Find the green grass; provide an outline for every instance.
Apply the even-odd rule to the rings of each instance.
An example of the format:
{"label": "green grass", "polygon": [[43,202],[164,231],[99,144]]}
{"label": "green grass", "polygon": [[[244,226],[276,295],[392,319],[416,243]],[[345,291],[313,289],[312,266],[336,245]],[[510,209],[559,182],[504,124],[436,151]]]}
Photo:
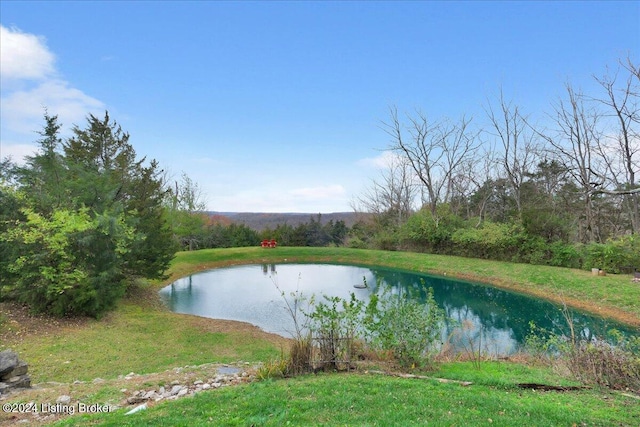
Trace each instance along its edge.
{"label": "green grass", "polygon": [[241,332],[212,332],[205,329],[198,318],[146,307],[141,307],[130,302],[123,302],[117,310],[101,321],[91,321],[83,327],[57,331],[43,336],[29,337],[9,344],[23,359],[28,361],[30,374],[34,383],[51,381],[62,382],[85,381],[97,378],[113,378],[133,372],[140,374],[162,371],[175,366],[196,365],[215,362],[224,363],[239,361],[262,361],[280,355],[280,348],[269,342]]}
{"label": "green grass", "polygon": [[269,262],[324,262],[366,265],[375,265],[459,278],[467,280],[491,284],[500,287],[541,297],[557,302],[565,302],[569,305],[631,324],[640,325],[640,284],[631,282],[631,275],[619,275],[595,276],[586,271],[564,268],[511,263],[467,258],[415,253],[335,248],[293,247],[279,247],[275,249],[251,248],[217,249],[178,253],[172,265],[172,277],[176,278],[196,271],[218,266],[235,264]]}
{"label": "green grass", "polygon": [[413,425],[458,426],[494,425],[499,426],[568,426],[577,425],[600,426],[635,426],[640,413],[639,402],[631,397],[602,390],[587,389],[567,392],[539,392],[518,388],[517,383],[551,379],[549,370],[517,366],[507,363],[495,363],[485,372],[476,370],[469,364],[448,364],[446,369],[433,375],[477,378],[477,382],[467,387],[454,383],[441,383],[431,380],[398,378],[369,374],[321,374],[274,381],[265,381],[203,393],[171,403],[161,403],[147,410],[126,416],[124,409],[105,415],[70,418],[56,425],[65,426],[99,425],[106,426],[185,426],[202,425],[225,426],[297,426],[320,425],[375,426],[409,426]]}

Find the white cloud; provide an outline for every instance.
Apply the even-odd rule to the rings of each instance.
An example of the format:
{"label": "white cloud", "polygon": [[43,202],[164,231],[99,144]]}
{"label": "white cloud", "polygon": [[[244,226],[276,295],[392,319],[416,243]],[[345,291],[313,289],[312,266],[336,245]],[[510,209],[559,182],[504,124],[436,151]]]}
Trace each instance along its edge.
{"label": "white cloud", "polygon": [[2,126],[8,130],[19,133],[30,134],[42,127],[44,110],[46,106],[50,114],[57,115],[60,123],[67,127],[80,123],[90,112],[94,113],[103,109],[104,104],[100,101],[85,94],[81,91],[72,87],[66,82],[62,80],[48,80],[31,89],[14,91],[0,99],[0,105],[2,120]]}
{"label": "white cloud", "polygon": [[24,164],[24,156],[33,156],[37,151],[37,146],[30,144],[10,144],[3,142],[0,146],[0,159],[3,159],[9,157],[15,162],[19,164]]}
{"label": "white cloud", "polygon": [[290,190],[289,192],[292,196],[304,199],[311,200],[333,199],[334,198],[343,197],[346,192],[342,185],[330,185],[328,186],[324,186],[301,188]]}
{"label": "white cloud", "polygon": [[3,65],[0,69],[0,74],[3,80],[8,79],[23,79],[38,80],[46,78],[54,74],[55,70],[54,66],[55,56],[47,49],[45,38],[30,34],[24,33],[14,27],[10,29],[0,25],[0,61]]}
{"label": "white cloud", "polygon": [[375,157],[362,159],[357,162],[360,165],[367,167],[378,169],[385,169],[389,168],[392,164],[397,164],[401,157],[397,154],[391,151],[384,151],[379,155]]}
{"label": "white cloud", "polygon": [[217,211],[280,212],[329,213],[349,210],[345,189],[340,185],[329,185],[292,189],[265,187],[251,189],[224,195],[219,191],[206,191],[214,196],[209,199],[208,209]]}
{"label": "white cloud", "polygon": [[62,134],[69,130],[73,124],[80,124],[89,113],[98,114],[104,110],[104,103],[88,95],[60,77],[54,66],[55,56],[46,46],[44,38],[31,34],[24,33],[14,28],[10,29],[0,25],[0,39],[2,94],[0,98],[0,131],[3,155],[10,153],[14,155],[14,161],[20,162],[24,147],[34,141],[36,131],[40,130],[44,123],[43,116],[45,107],[51,115],[57,115],[59,123],[63,125]]}

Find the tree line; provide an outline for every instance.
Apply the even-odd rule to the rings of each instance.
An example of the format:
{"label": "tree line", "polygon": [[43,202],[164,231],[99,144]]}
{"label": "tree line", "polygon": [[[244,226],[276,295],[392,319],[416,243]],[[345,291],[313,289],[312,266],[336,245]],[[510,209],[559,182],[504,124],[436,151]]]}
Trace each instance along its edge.
{"label": "tree line", "polygon": [[584,268],[605,268],[617,272],[640,267],[640,186],[637,179],[640,168],[640,68],[628,58],[620,61],[616,70],[594,79],[600,92],[587,94],[567,83],[564,96],[553,104],[540,124],[502,93],[485,105],[485,126],[475,126],[471,118],[464,116],[458,120],[431,118],[420,112],[401,115],[394,106],[382,126],[390,138],[389,151],[394,154],[387,168],[353,203],[354,210],[374,213],[375,219],[354,236],[356,244],[389,249],[407,249],[458,255]]}
{"label": "tree line", "polygon": [[221,248],[236,247],[259,246],[263,240],[276,240],[278,245],[287,246],[340,246],[344,244],[350,230],[342,220],[329,220],[323,224],[322,215],[310,216],[308,221],[293,226],[285,222],[272,227],[267,227],[260,231],[254,229],[242,223],[235,223],[224,217],[210,215],[198,212],[193,212],[190,217],[191,221],[189,228],[180,230],[181,234],[177,234],[176,238],[182,250],[193,250],[209,248]]}

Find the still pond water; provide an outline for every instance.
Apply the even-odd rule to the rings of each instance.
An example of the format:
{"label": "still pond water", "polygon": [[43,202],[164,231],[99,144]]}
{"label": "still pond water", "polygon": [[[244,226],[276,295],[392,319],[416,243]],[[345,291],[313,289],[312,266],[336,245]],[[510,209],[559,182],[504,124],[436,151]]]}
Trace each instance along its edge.
{"label": "still pond water", "polygon": [[[447,320],[442,337],[456,347],[462,348],[472,340],[490,354],[508,354],[517,351],[529,333],[531,320],[539,327],[561,333],[568,329],[560,307],[542,300],[484,285],[387,268],[324,264],[265,264],[237,266],[206,271],[183,278],[162,289],[160,295],[172,311],[212,318],[250,322],[266,331],[290,337],[295,328],[278,288],[287,295],[297,290],[307,297],[314,295],[318,301],[323,295],[347,298],[353,293],[360,299],[368,301],[372,293],[380,293],[382,288],[390,288],[392,293],[422,300],[426,297],[425,288],[432,288],[435,301],[444,311]],[[636,329],[573,310],[572,314],[576,331],[586,337],[604,337],[609,329],[616,328],[627,335],[638,334]],[[368,287],[362,288],[365,279]]]}

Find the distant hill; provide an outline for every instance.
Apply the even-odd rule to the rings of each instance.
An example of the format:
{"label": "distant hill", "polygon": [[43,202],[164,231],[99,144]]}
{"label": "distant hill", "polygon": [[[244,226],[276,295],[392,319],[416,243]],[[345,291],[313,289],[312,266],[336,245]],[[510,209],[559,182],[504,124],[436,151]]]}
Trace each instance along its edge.
{"label": "distant hill", "polygon": [[[212,216],[221,216],[227,218],[234,223],[243,224],[255,230],[260,231],[266,228],[274,229],[278,224],[287,224],[294,227],[299,224],[309,222],[311,218],[317,221],[318,213],[265,213],[243,212],[224,212],[210,211],[206,213]],[[339,212],[337,213],[325,213],[321,214],[321,223],[324,224],[332,220],[335,222],[341,220],[349,227],[353,226],[361,214],[357,214],[353,212]]]}

